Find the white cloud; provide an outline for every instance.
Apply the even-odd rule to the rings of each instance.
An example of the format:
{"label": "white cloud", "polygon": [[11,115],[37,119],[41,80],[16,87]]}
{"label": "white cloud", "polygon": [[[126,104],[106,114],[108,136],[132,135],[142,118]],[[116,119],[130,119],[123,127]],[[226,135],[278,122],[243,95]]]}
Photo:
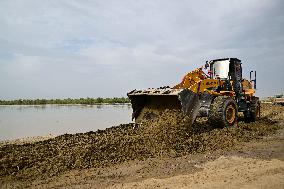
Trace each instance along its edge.
{"label": "white cloud", "polygon": [[[278,90],[276,86],[280,86],[283,79],[283,54],[281,50],[284,46],[284,17],[282,1],[254,0],[215,1],[211,0],[203,1],[172,1],[168,0],[148,1],[116,0],[92,1],[60,0],[47,1],[27,0],[2,0],[0,4],[0,74],[0,81],[10,81],[10,85],[6,84],[5,93],[1,94],[0,98],[17,98],[25,95],[29,97],[94,96],[109,96],[124,95],[130,88],[149,87],[163,85],[174,85],[188,71],[203,64],[205,60],[222,57],[238,57],[244,61],[245,72],[256,68],[260,74],[265,74],[268,61],[271,66],[270,72],[277,76],[269,78],[259,77],[259,95],[272,95]],[[23,89],[12,88],[25,80],[26,90],[33,91],[36,84],[38,90],[32,92],[23,92]],[[15,77],[14,70],[18,70],[18,77]],[[78,86],[78,90],[74,90],[74,85]],[[52,92],[47,92],[46,87],[48,87]],[[59,86],[65,86],[63,91]],[[275,86],[268,85],[275,82]],[[43,83],[45,87],[41,87]]]}
{"label": "white cloud", "polygon": [[24,72],[26,74],[30,74],[39,71],[42,67],[42,62],[39,57],[35,56],[25,56],[21,54],[15,54],[14,61],[10,63],[12,64],[16,64],[14,65],[15,67],[18,75],[20,71],[21,72]]}

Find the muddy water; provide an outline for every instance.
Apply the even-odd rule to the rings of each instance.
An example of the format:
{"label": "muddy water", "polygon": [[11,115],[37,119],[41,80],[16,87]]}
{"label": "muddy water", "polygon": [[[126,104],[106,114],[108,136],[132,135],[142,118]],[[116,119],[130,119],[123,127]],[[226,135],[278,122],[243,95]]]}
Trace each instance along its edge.
{"label": "muddy water", "polygon": [[132,112],[131,105],[95,105],[91,106],[75,105],[56,105],[34,106],[0,106],[0,141],[42,135],[58,135],[68,133],[72,134],[80,132],[95,131],[99,129],[104,129],[108,127],[122,123],[127,123],[131,122],[131,114]]}

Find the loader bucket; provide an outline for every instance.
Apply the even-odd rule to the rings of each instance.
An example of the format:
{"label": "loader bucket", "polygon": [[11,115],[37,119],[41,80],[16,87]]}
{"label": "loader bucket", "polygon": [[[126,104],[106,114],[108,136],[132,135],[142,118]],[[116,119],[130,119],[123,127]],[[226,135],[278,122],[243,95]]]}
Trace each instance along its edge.
{"label": "loader bucket", "polygon": [[127,94],[131,102],[133,110],[132,119],[135,119],[135,122],[138,123],[149,119],[153,119],[161,113],[167,109],[171,109],[182,110],[183,113],[190,118],[192,124],[196,117],[200,107],[199,96],[195,93],[187,89],[174,89],[167,87],[155,89],[140,90],[136,90],[132,91]]}

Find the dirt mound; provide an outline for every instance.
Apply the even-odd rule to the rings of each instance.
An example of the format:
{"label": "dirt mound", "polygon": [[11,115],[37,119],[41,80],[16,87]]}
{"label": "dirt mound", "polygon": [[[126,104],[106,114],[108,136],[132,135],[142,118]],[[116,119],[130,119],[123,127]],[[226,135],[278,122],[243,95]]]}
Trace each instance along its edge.
{"label": "dirt mound", "polygon": [[240,122],[239,126],[234,128],[214,129],[200,118],[193,126],[188,126],[187,120],[177,111],[165,111],[160,118],[143,124],[125,124],[103,130],[72,135],[68,134],[62,135],[48,140],[30,144],[16,145],[7,145],[0,148],[0,177],[9,179],[28,179],[45,178],[60,174],[71,169],[79,169],[93,167],[102,167],[109,166],[130,160],[143,160],[153,157],[176,157],[191,153],[204,152],[219,149],[225,149],[230,148],[239,142],[253,140],[272,133],[278,128],[277,120],[281,118],[283,119],[284,107],[273,106],[269,107],[265,107],[262,113],[265,116],[255,123],[247,124]]}

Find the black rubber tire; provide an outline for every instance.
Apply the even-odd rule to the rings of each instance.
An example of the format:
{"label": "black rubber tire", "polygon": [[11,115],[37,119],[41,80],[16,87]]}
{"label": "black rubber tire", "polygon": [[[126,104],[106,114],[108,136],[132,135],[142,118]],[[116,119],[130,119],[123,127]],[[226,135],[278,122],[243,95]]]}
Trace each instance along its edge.
{"label": "black rubber tire", "polygon": [[251,116],[249,111],[245,111],[243,112],[244,116],[244,122],[246,123],[250,123],[251,121]]}
{"label": "black rubber tire", "polygon": [[250,105],[251,107],[251,111],[245,111],[244,114],[244,119],[246,123],[253,122],[255,122],[259,117],[260,106],[260,102],[258,97],[252,97],[251,105]]}
{"label": "black rubber tire", "polygon": [[[215,98],[211,104],[210,109],[208,120],[210,124],[211,125],[216,128],[233,127],[237,120],[238,111],[237,106],[235,100],[230,97],[226,96],[219,96]],[[233,121],[229,122],[228,121],[226,118],[227,118],[227,111],[228,107],[233,108],[235,112],[235,114],[233,118]]]}

